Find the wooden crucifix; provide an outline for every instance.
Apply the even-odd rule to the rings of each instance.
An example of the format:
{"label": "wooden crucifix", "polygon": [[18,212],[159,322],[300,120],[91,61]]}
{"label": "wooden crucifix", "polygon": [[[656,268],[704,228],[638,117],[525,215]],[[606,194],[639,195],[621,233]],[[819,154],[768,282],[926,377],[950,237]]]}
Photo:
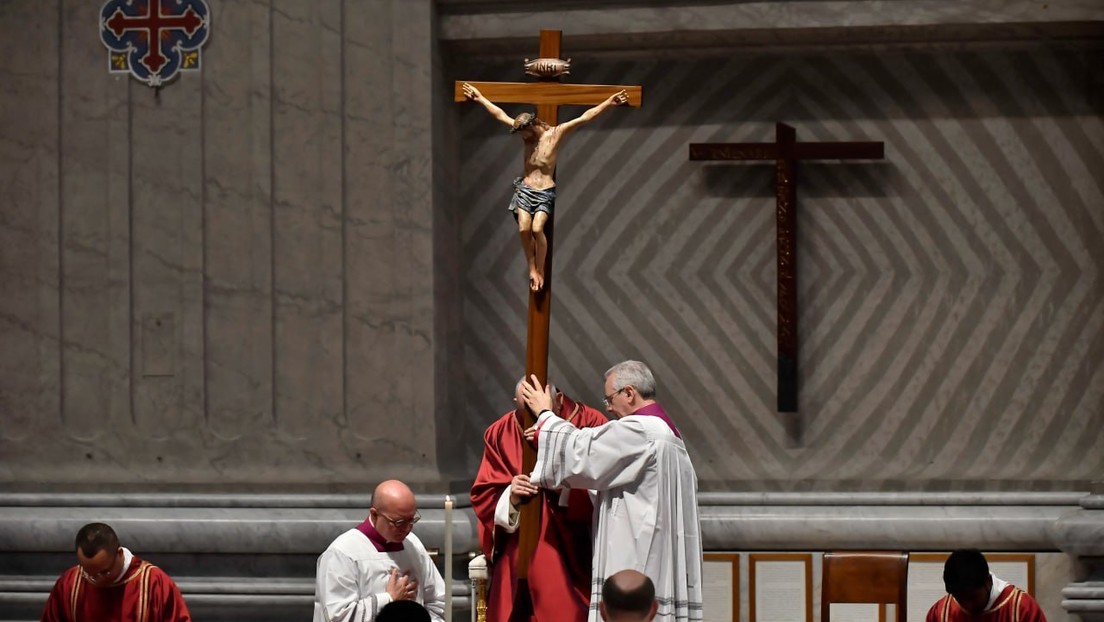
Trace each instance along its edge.
{"label": "wooden crucifix", "polygon": [[[642,92],[641,86],[566,84],[560,82],[560,75],[569,63],[561,59],[561,30],[541,30],[540,35],[539,59],[526,62],[526,71],[539,76],[536,82],[455,82],[454,100],[459,102],[468,100],[473,91],[489,102],[536,104],[536,118],[552,126],[557,125],[559,105],[601,105],[624,91],[624,104],[640,107]],[[528,329],[526,351],[526,377],[535,374],[542,383],[547,383],[548,341],[549,337],[553,247],[553,220],[549,219],[543,229],[546,246],[541,284],[534,286],[531,278],[528,312]],[[517,560],[516,576],[523,580],[527,578],[528,565],[539,535],[540,503],[532,502],[521,507],[519,554]],[[529,473],[535,464],[536,453],[528,443],[522,443],[524,473]],[[531,413],[525,413],[524,428],[534,423]],[[518,593],[528,596],[528,589],[519,589]],[[514,130],[522,129],[515,118]],[[515,602],[515,614],[519,613]]]}
{"label": "wooden crucifix", "polygon": [[799,160],[852,159],[884,159],[884,142],[796,142],[795,128],[781,123],[776,123],[776,143],[697,143],[688,145],[690,161],[775,161],[777,275],[777,411],[782,412],[798,412],[797,272],[796,224],[797,206],[796,192],[797,188],[796,171]]}

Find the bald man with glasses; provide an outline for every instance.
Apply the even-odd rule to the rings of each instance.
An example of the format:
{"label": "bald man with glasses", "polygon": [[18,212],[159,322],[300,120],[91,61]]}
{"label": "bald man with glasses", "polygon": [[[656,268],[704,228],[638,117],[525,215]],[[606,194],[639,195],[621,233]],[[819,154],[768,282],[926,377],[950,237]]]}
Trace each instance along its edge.
{"label": "bald man with glasses", "polygon": [[78,563],[59,578],[51,592],[41,617],[41,622],[67,622],[79,620],[108,620],[124,622],[191,622],[190,614],[178,587],[164,571],[134,555],[129,549],[121,546],[114,530],[104,523],[90,523],[80,529],[75,539],[75,546]]}
{"label": "bald man with glasses", "polygon": [[364,522],[340,535],[319,558],[317,564],[314,622],[370,622],[375,620],[383,606],[395,601],[410,600],[422,604],[434,621],[444,621],[444,581],[421,541],[412,532],[414,526],[420,519],[414,494],[405,484],[397,480],[389,480],[378,485],[373,494],[368,516]]}

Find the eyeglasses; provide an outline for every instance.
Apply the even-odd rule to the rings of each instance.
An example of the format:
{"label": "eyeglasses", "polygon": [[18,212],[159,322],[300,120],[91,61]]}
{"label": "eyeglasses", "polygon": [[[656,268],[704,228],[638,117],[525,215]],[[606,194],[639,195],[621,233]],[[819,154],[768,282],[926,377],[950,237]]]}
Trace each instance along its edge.
{"label": "eyeglasses", "polygon": [[414,517],[410,519],[394,519],[381,512],[377,509],[373,508],[379,516],[381,516],[388,521],[391,526],[396,529],[403,529],[407,527],[411,527],[421,520],[420,513],[416,511]]}
{"label": "eyeglasses", "polygon": [[102,578],[108,577],[114,571],[116,562],[118,555],[118,549],[116,549],[108,566],[102,570],[94,572],[89,572],[81,565],[81,572],[85,578],[91,581],[95,581]]}
{"label": "eyeglasses", "polygon": [[611,404],[611,400],[616,396],[626,390],[629,386],[626,386],[604,397],[603,402],[606,408],[609,408]]}

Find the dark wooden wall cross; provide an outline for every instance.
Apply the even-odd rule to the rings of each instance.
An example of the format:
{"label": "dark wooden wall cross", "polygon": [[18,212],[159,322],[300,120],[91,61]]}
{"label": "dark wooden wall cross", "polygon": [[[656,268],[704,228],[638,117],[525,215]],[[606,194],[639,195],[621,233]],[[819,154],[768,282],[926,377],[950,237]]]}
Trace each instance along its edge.
{"label": "dark wooden wall cross", "polygon": [[[628,92],[628,106],[640,107],[643,92],[640,86],[561,84],[558,77],[523,83],[467,81],[494,103],[523,103],[536,105],[538,118],[552,125],[558,124],[558,109],[560,105],[597,105],[621,90]],[[541,290],[529,293],[528,330],[526,352],[526,377],[534,373],[542,383],[547,383],[548,347],[552,282],[553,232],[556,216],[547,223],[544,229],[547,241],[547,251],[544,269],[544,285]],[[520,539],[516,573],[521,580],[527,577],[528,565],[539,534],[540,502],[533,502],[522,505],[520,520]],[[541,30],[539,57],[546,59],[560,59],[562,32],[557,30]],[[535,450],[527,443],[523,443],[523,473],[530,473],[536,461]],[[462,86],[465,81],[456,81],[454,99],[458,102],[466,101]],[[532,416],[526,412],[525,428],[533,424]],[[518,593],[528,595],[528,589],[519,589]],[[515,602],[515,614],[520,609]]]}
{"label": "dark wooden wall cross", "polygon": [[797,269],[796,226],[797,204],[796,193],[797,187],[796,172],[798,160],[851,159],[884,159],[884,142],[796,142],[796,133],[793,127],[780,123],[776,123],[776,143],[698,143],[689,145],[690,161],[775,161],[777,273],[777,406],[778,412],[798,412]]}

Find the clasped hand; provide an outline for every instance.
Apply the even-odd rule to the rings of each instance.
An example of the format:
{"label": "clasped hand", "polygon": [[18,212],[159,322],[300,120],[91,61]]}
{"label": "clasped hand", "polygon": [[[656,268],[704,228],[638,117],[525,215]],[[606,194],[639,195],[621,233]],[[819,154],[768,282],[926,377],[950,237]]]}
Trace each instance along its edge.
{"label": "clasped hand", "polygon": [[406,574],[400,574],[398,568],[392,568],[389,577],[386,588],[387,591],[393,601],[404,600],[415,600],[417,595],[418,581]]}
{"label": "clasped hand", "polygon": [[510,501],[515,507],[520,504],[522,499],[526,499],[536,495],[539,489],[535,484],[531,483],[529,476],[524,474],[520,474],[513,477],[510,485],[511,489]]}

